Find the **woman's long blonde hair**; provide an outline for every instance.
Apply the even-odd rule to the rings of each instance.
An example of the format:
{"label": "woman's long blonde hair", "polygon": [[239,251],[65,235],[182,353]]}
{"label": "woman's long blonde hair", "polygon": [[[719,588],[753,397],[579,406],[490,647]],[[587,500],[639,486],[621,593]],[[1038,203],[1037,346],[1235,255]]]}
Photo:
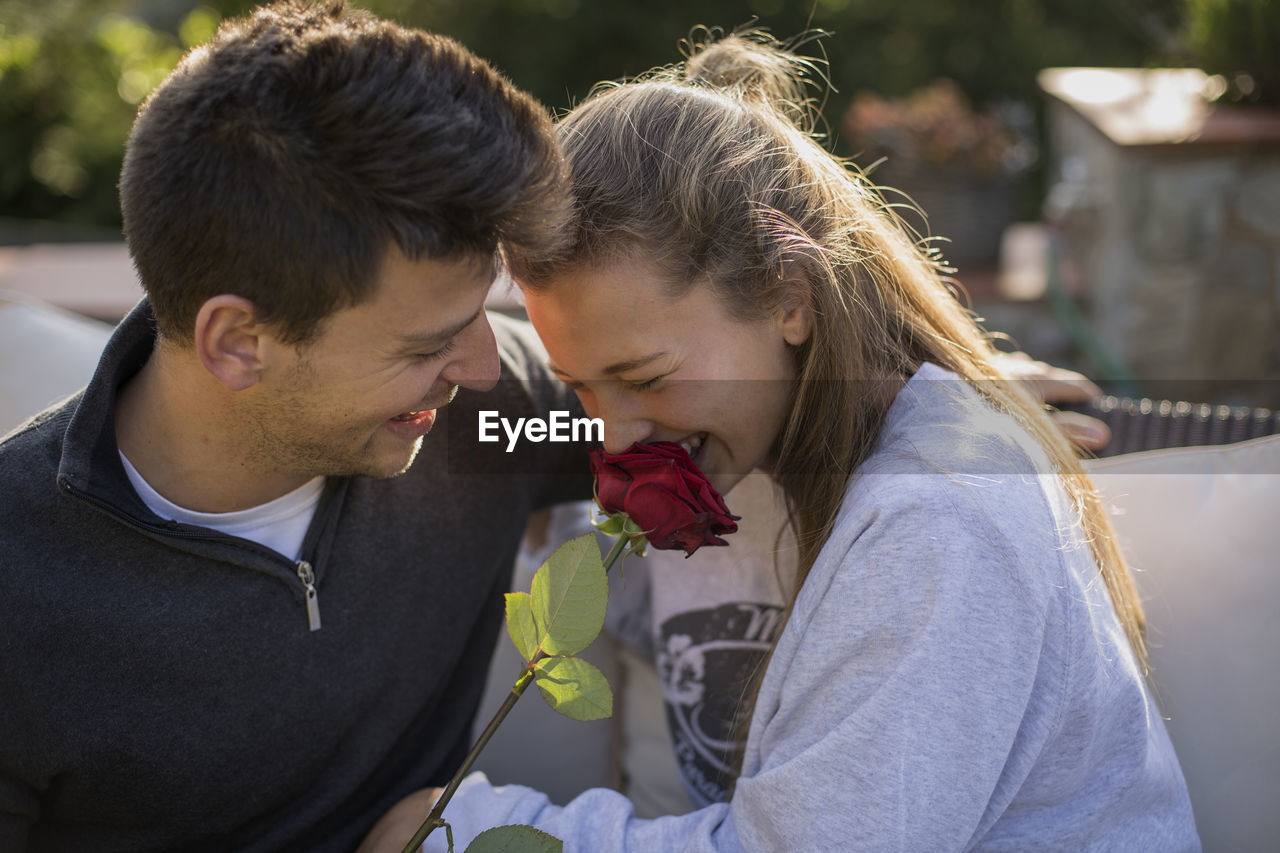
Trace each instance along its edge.
{"label": "woman's long blonde hair", "polygon": [[774,475],[783,487],[799,550],[793,600],[830,533],[851,476],[871,450],[893,396],[885,380],[909,377],[926,360],[963,376],[992,406],[1015,417],[1043,447],[1079,517],[1118,616],[1142,670],[1146,671],[1142,608],[1106,513],[1068,441],[1020,384],[1002,377],[991,340],[950,290],[938,266],[859,171],[828,153],[812,135],[812,104],[804,98],[806,61],[761,32],[746,32],[694,46],[687,62],[650,73],[637,81],[603,86],[559,122],[558,136],[570,166],[577,222],[571,249],[554,257],[510,257],[516,279],[537,290],[563,269],[638,255],[658,264],[674,296],[700,284],[710,285],[740,319],[762,319],[801,294],[814,318],[812,335],[796,352],[798,373],[793,405],[777,443]]}

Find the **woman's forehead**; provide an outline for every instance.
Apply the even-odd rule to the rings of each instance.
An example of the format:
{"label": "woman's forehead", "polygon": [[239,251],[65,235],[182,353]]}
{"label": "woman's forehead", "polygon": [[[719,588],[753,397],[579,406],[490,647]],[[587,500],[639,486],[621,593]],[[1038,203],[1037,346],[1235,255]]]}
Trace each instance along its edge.
{"label": "woman's forehead", "polygon": [[554,366],[576,377],[581,372],[602,373],[606,365],[634,358],[641,349],[652,350],[655,343],[680,333],[679,300],[671,300],[657,283],[619,271],[599,269],[579,272],[553,281],[550,287],[526,293],[526,309],[550,356]]}

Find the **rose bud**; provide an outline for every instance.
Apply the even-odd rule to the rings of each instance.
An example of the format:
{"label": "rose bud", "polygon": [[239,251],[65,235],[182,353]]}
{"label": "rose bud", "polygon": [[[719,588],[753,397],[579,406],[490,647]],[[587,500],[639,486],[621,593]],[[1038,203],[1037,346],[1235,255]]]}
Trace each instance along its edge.
{"label": "rose bud", "polygon": [[654,548],[667,550],[681,548],[688,557],[703,545],[728,545],[720,536],[737,532],[736,516],[730,514],[722,498],[694,463],[685,449],[674,442],[656,442],[651,444],[634,444],[620,454],[610,454],[601,449],[591,450],[591,464],[596,484],[596,499],[605,514],[625,513],[645,531],[645,537]]}

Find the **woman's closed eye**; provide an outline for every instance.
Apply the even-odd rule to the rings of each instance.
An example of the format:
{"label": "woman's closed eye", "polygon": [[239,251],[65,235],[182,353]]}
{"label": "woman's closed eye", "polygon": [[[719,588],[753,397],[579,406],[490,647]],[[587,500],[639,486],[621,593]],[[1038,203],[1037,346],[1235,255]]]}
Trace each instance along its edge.
{"label": "woman's closed eye", "polygon": [[664,376],[657,376],[650,379],[642,381],[626,381],[625,383],[629,390],[637,391],[641,392],[651,390]]}

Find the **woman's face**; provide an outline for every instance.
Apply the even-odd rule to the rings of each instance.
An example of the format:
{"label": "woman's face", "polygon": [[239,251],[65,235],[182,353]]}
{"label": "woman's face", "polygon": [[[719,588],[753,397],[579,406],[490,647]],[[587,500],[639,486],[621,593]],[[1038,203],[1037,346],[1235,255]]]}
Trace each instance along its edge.
{"label": "woman's face", "polygon": [[788,346],[802,343],[808,335],[808,312],[799,307],[754,323],[734,319],[719,298],[704,284],[675,299],[665,294],[657,269],[643,261],[631,260],[574,269],[555,278],[545,289],[525,292],[527,311],[549,353],[551,369],[575,390],[589,415],[604,420],[606,451],[617,453],[637,442],[671,441],[683,444],[719,492],[726,492],[750,471],[766,462],[786,416],[797,367]]}

